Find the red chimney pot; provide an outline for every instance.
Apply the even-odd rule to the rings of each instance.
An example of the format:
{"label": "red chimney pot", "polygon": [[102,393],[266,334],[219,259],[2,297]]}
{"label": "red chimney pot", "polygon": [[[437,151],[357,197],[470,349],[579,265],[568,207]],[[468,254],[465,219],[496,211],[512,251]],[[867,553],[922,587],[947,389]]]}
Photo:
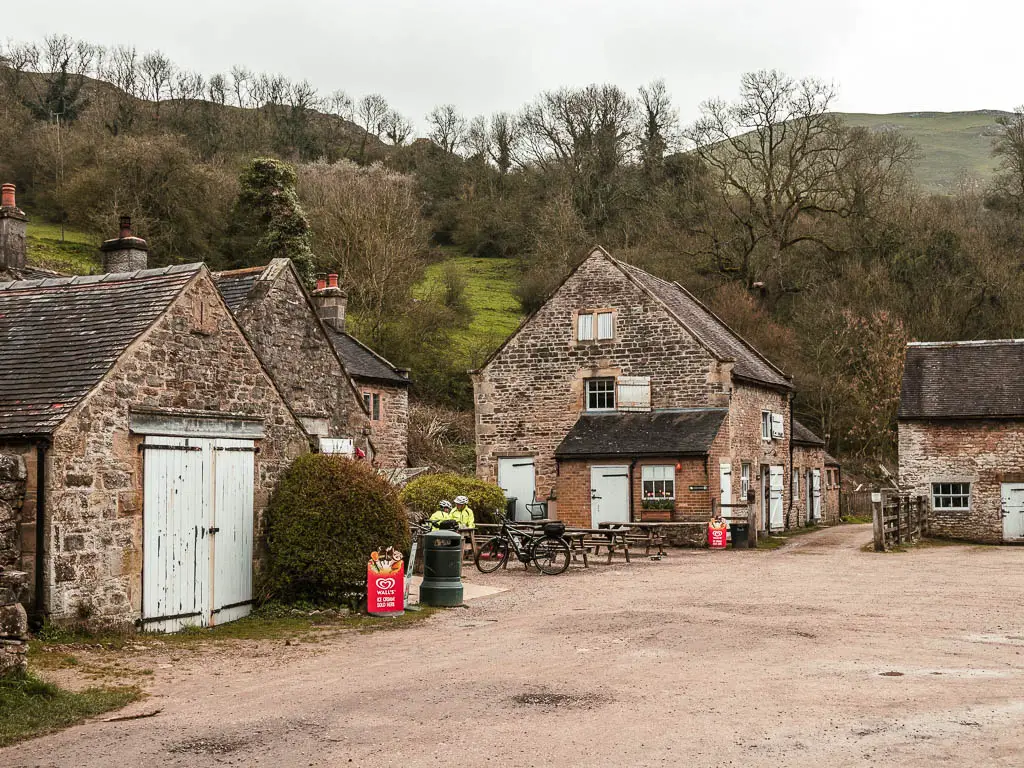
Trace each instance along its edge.
{"label": "red chimney pot", "polygon": [[16,207],[15,193],[16,189],[15,185],[10,183],[6,183],[2,185],[2,192],[0,192],[0,207]]}
{"label": "red chimney pot", "polygon": [[326,279],[322,278],[318,278],[316,284],[316,291],[320,291],[325,289],[327,284]]}
{"label": "red chimney pot", "polygon": [[333,288],[339,288],[338,279],[338,274],[328,274],[328,286],[326,287]]}
{"label": "red chimney pot", "polygon": [[120,223],[119,221],[120,231],[119,237],[123,239],[132,236],[131,225],[131,217],[126,215],[120,217]]}

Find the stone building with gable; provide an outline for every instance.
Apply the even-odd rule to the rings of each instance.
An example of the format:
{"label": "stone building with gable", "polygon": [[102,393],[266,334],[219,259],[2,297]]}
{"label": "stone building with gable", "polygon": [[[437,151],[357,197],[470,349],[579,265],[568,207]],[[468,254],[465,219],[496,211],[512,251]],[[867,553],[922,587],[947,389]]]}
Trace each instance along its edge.
{"label": "stone building with gable", "polygon": [[596,248],[473,376],[478,476],[496,482],[517,502],[516,517],[527,518],[526,502],[548,500],[550,512],[570,524],[588,527],[604,521],[706,521],[716,506],[741,503],[752,490],[761,529],[777,530],[804,524],[803,512],[790,504],[792,381],[683,287],[657,278]]}
{"label": "stone building with gable", "polygon": [[987,543],[1024,543],[1024,339],[982,341],[913,343],[907,347],[898,417],[899,485],[902,492],[925,497],[930,507],[930,531],[934,535]]}
{"label": "stone building with gable", "polygon": [[[88,276],[0,282],[0,457],[3,497],[0,507],[0,565],[31,574],[27,598],[38,616],[140,626],[155,631],[219,623],[247,614],[251,602],[254,561],[259,552],[264,508],[281,472],[299,455],[310,450],[310,438],[224,302],[206,266],[197,264]],[[145,252],[128,241],[134,254],[109,246],[105,253],[130,269]],[[117,241],[136,238],[124,231]]]}
{"label": "stone building with gable", "polygon": [[794,418],[791,438],[793,449],[791,484],[792,503],[797,515],[808,522],[834,524],[839,522],[839,463],[827,453],[825,441]]}

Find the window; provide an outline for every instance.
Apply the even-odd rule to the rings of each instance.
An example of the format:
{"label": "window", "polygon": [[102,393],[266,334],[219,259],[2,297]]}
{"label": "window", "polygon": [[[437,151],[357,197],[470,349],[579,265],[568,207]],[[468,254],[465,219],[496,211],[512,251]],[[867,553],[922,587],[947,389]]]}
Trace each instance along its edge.
{"label": "window", "polygon": [[796,468],[792,468],[792,492],[794,499],[799,498],[799,470]]}
{"label": "window", "polygon": [[610,340],[614,338],[614,313],[610,311],[602,311],[598,312],[588,311],[577,314],[577,326],[576,337],[578,341]]}
{"label": "window", "polygon": [[741,466],[741,503],[746,503],[747,494],[750,488],[751,466],[749,463],[744,462]]}
{"label": "window", "polygon": [[772,432],[772,414],[768,411],[762,411],[761,418],[762,440],[771,440]]}
{"label": "window", "polygon": [[593,314],[589,313],[582,313],[578,315],[577,324],[577,339],[580,341],[590,341],[594,339]]}
{"label": "window", "polygon": [[615,380],[612,378],[586,379],[586,411],[606,411],[615,410]]}
{"label": "window", "polygon": [[370,413],[372,421],[379,421],[381,418],[381,411],[380,394],[376,393],[364,392],[363,395],[365,406]]}
{"label": "window", "polygon": [[970,483],[932,483],[933,508],[945,510],[968,510],[970,498]]}
{"label": "window", "polygon": [[642,495],[644,500],[670,500],[675,498],[674,490],[675,468],[671,465],[642,466]]}

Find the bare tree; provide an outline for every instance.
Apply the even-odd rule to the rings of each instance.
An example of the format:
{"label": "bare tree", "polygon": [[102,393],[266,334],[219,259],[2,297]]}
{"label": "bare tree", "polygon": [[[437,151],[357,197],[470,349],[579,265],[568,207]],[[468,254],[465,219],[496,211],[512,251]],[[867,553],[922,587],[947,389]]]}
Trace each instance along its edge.
{"label": "bare tree", "polygon": [[154,51],[143,56],[140,62],[140,70],[145,98],[154,103],[154,112],[156,119],[160,120],[161,105],[164,99],[168,95],[175,69],[174,65],[169,58],[159,51]]}
{"label": "bare tree", "polygon": [[521,138],[520,124],[516,117],[505,112],[499,112],[491,117],[489,132],[489,148],[490,156],[502,176],[507,174],[515,161]]}
{"label": "bare tree", "polygon": [[642,124],[640,132],[640,157],[649,179],[653,179],[662,167],[666,152],[675,148],[678,143],[679,123],[678,114],[672,103],[663,79],[659,79],[639,88],[639,102]]}
{"label": "bare tree", "polygon": [[429,136],[442,150],[448,153],[455,153],[463,144],[466,138],[468,126],[466,119],[460,114],[455,106],[451,104],[446,104],[434,108],[427,116],[429,128]]}
{"label": "bare tree", "polygon": [[388,104],[384,97],[379,94],[368,94],[360,99],[356,105],[356,117],[358,122],[363,129],[363,135],[359,155],[360,159],[365,158],[366,149],[370,135],[379,138],[382,128],[382,122],[389,110]]}
{"label": "bare tree", "polygon": [[386,114],[382,120],[382,132],[386,139],[394,146],[400,146],[404,144],[412,134],[413,127],[410,121],[404,116],[395,110],[391,108]]}
{"label": "bare tree", "polygon": [[999,171],[993,183],[990,198],[995,205],[1009,209],[1019,214],[1024,212],[1024,106],[1018,106],[1009,117],[1000,117],[997,121],[1002,128],[1002,133],[993,143],[993,155],[999,160]]}
{"label": "bare tree", "polygon": [[253,74],[249,69],[239,66],[233,66],[230,72],[231,84],[231,91],[234,96],[234,105],[240,108],[248,108],[253,106],[252,94],[253,78]]}
{"label": "bare tree", "polygon": [[206,91],[206,96],[209,101],[220,106],[225,106],[227,102],[229,89],[228,81],[223,74],[218,73],[211,76],[207,82]]}
{"label": "bare tree", "polygon": [[12,89],[38,120],[50,120],[59,115],[65,123],[77,119],[86,104],[85,84],[87,75],[92,74],[96,56],[96,46],[64,35],[51,35],[44,38],[41,46],[35,43],[11,43],[4,52],[4,75]]}

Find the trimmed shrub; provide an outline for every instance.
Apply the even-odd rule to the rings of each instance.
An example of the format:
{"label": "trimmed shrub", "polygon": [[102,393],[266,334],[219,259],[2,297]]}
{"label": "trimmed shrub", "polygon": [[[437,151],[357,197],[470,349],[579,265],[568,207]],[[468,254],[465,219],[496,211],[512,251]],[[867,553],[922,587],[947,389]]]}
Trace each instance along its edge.
{"label": "trimmed shrub", "polygon": [[501,488],[494,484],[483,481],[471,476],[465,476],[452,473],[443,473],[420,476],[408,483],[401,492],[400,497],[402,503],[419,519],[429,516],[438,509],[438,504],[442,499],[453,500],[455,496],[464,495],[469,499],[469,506],[473,510],[477,523],[495,523],[500,521],[505,509],[505,496]]}
{"label": "trimmed shrub", "polygon": [[390,546],[407,553],[410,543],[410,533],[406,514],[393,487],[366,463],[325,454],[308,454],[298,458],[280,480],[267,509],[267,539],[268,563],[265,596],[286,602],[305,601],[320,604],[355,603],[365,599],[367,562],[372,551]]}

